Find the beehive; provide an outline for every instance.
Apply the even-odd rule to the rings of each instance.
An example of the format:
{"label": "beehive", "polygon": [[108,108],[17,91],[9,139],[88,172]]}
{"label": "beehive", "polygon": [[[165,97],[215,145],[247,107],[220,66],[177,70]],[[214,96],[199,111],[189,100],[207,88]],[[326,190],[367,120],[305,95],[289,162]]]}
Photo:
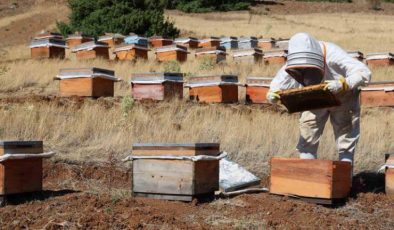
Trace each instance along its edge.
{"label": "beehive", "polygon": [[367,86],[361,88],[360,100],[362,106],[373,107],[390,106],[394,106],[394,81],[384,81],[382,82],[372,82],[367,84]]}
{"label": "beehive", "polygon": [[348,51],[349,56],[351,56],[353,58],[362,62],[364,61],[364,54],[362,52],[358,51]]}
{"label": "beehive", "polygon": [[258,39],[258,47],[262,49],[263,51],[266,50],[270,50],[275,48],[275,39],[273,38],[262,38]]}
{"label": "beehive", "polygon": [[178,45],[179,45],[190,48],[190,49],[194,49],[198,48],[199,40],[197,38],[191,37],[186,37],[184,38],[179,38],[175,39],[174,43]]}
{"label": "beehive", "polygon": [[200,48],[196,50],[195,55],[196,59],[200,60],[203,59],[211,59],[215,62],[218,63],[226,60],[226,56],[227,54],[225,51],[224,47],[212,47],[210,48]]}
{"label": "beehive", "polygon": [[196,100],[201,102],[205,102],[228,103],[233,103],[238,102],[238,77],[233,75],[210,75],[208,76],[190,77],[187,85],[186,85],[189,89],[189,94],[190,100]]}
{"label": "beehive", "polygon": [[366,59],[366,61],[367,65],[372,66],[387,66],[394,65],[394,55],[391,53],[386,52],[384,53],[375,53],[367,54]]}
{"label": "beehive", "polygon": [[183,98],[183,73],[143,73],[141,74],[133,74],[131,78],[132,96],[135,100],[156,100],[160,101],[163,100],[167,100],[175,98]]}
{"label": "beehive", "polygon": [[324,199],[339,199],[346,198],[350,192],[351,184],[352,167],[350,162],[323,160],[309,160],[285,158],[275,158],[277,157],[271,159],[270,166],[270,193],[274,194],[294,196]]}
{"label": "beehive", "polygon": [[154,48],[158,48],[160,47],[172,45],[175,42],[171,39],[162,37],[163,36],[153,36],[149,38],[149,44]]}
{"label": "beehive", "polygon": [[104,69],[96,68],[69,68],[67,69],[61,69],[59,74],[56,79],[60,80],[59,85],[60,96],[65,97],[73,96],[90,97],[96,98],[101,97],[114,97],[114,82],[119,80],[114,76],[114,71]]}
{"label": "beehive", "polygon": [[98,58],[109,59],[109,47],[106,43],[91,41],[93,42],[88,42],[75,46],[72,50],[73,53],[76,53],[76,56],[78,60],[91,59]]}
{"label": "beehive", "polygon": [[145,47],[136,45],[134,44],[123,44],[121,45],[115,46],[113,53],[116,55],[116,59],[119,60],[128,60],[133,61],[139,59],[148,59],[148,53],[149,49]]}
{"label": "beehive", "polygon": [[49,39],[33,39],[30,44],[31,54],[31,58],[37,59],[46,58],[55,58],[64,59],[65,57],[65,50],[67,47],[64,41],[62,40],[51,38],[47,38]]}
{"label": "beehive", "polygon": [[[132,191],[134,196],[173,200],[190,201],[194,198],[205,197],[207,196],[212,197],[215,191],[219,190],[219,160],[202,160],[194,161],[187,159],[171,159],[171,157],[188,157],[205,155],[206,156],[218,156],[220,152],[220,148],[219,144],[213,143],[198,143],[194,144],[134,144],[133,147],[132,155],[138,157],[150,157],[154,159],[133,159],[133,187]],[[167,158],[162,160],[158,157]]]}
{"label": "beehive", "polygon": [[167,45],[169,46],[164,46],[157,48],[156,48],[155,52],[156,56],[156,60],[160,62],[173,61],[183,62],[187,61],[187,56],[189,52],[188,52],[186,47],[178,45]]}
{"label": "beehive", "polygon": [[239,38],[235,37],[229,36],[231,37],[221,37],[220,40],[220,46],[225,48],[227,50],[233,49],[237,49],[238,47],[238,39]]}
{"label": "beehive", "polygon": [[96,41],[101,42],[106,44],[110,47],[114,47],[114,46],[122,44],[124,41],[125,36],[121,34],[115,33],[105,33],[105,35],[99,36],[98,40]]}
{"label": "beehive", "polygon": [[[42,158],[30,158],[25,159],[11,159],[0,162],[0,198],[6,195],[16,194],[41,191],[42,189],[42,177],[43,173],[42,162]],[[0,156],[7,154],[38,154],[43,153],[43,145],[42,141],[0,141]]]}
{"label": "beehive", "polygon": [[270,88],[270,84],[272,80],[272,78],[258,77],[247,77],[246,80],[246,102],[251,103],[268,103],[266,96]]}
{"label": "beehive", "polygon": [[264,51],[264,54],[263,59],[265,64],[277,64],[284,65],[287,59],[287,50],[279,49],[274,49],[272,50]]}
{"label": "beehive", "polygon": [[83,43],[88,42],[94,41],[94,38],[92,37],[86,36],[80,33],[76,33],[68,36],[66,40],[67,46],[70,48],[72,48]]}
{"label": "beehive", "polygon": [[198,47],[200,48],[204,48],[219,47],[220,45],[220,39],[217,37],[210,37],[208,38],[201,39],[200,38]]}
{"label": "beehive", "polygon": [[394,196],[394,154],[386,154],[386,160],[385,165],[386,163],[385,176],[385,191],[387,195],[389,195]]}
{"label": "beehive", "polygon": [[238,48],[241,49],[247,49],[256,48],[258,43],[258,39],[255,37],[243,37],[243,36],[238,39]]}
{"label": "beehive", "polygon": [[279,49],[288,50],[289,43],[289,39],[284,39],[280,38],[276,40],[275,43],[275,47]]}
{"label": "beehive", "polygon": [[131,33],[130,35],[125,37],[124,39],[124,43],[127,44],[133,44],[144,47],[148,47],[148,39],[145,37],[144,37]]}
{"label": "beehive", "polygon": [[263,58],[263,53],[261,49],[257,48],[252,48],[254,49],[242,49],[234,50],[233,53],[233,60],[236,62],[256,63],[261,63]]}
{"label": "beehive", "polygon": [[34,39],[53,39],[62,40],[65,38],[59,33],[52,32],[46,31],[42,31],[42,32],[35,36]]}

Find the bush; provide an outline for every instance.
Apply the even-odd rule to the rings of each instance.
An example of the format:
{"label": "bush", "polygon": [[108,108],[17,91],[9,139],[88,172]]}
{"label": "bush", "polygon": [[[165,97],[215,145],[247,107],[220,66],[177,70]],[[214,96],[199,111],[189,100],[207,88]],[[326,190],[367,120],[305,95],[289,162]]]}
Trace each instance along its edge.
{"label": "bush", "polygon": [[135,0],[131,1],[125,0],[98,0],[94,1],[88,0],[67,0],[71,10],[70,21],[69,25],[63,22],[57,22],[58,30],[65,35],[77,31],[81,31],[88,35],[97,36],[106,32],[128,34],[131,32],[146,36],[159,35],[171,37],[175,37],[179,35],[179,31],[169,19],[164,17],[164,8],[167,2],[166,0],[157,1],[151,0]]}
{"label": "bush", "polygon": [[[243,0],[239,1],[233,0],[192,0],[193,1],[185,0],[179,0],[174,3],[173,1],[170,5],[170,6],[174,6],[175,5],[177,9],[188,13],[202,13],[216,11],[228,11],[241,10],[245,10],[249,9],[250,4],[251,0]],[[167,7],[169,7],[168,4]]]}
{"label": "bush", "polygon": [[181,71],[181,67],[178,61],[174,60],[166,62],[164,64],[164,72],[175,73],[180,73]]}

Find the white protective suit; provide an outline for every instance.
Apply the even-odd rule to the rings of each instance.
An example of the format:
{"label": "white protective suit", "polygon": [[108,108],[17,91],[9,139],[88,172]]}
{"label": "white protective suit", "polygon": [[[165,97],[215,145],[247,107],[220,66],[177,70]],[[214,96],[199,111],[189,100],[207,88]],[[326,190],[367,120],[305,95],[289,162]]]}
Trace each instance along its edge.
{"label": "white protective suit", "polygon": [[324,129],[326,121],[330,118],[331,123],[333,127],[337,149],[339,153],[339,160],[353,162],[354,151],[360,135],[360,115],[359,92],[358,87],[363,85],[371,80],[371,73],[365,64],[349,56],[343,49],[332,43],[315,40],[312,36],[306,33],[298,33],[289,40],[288,59],[285,65],[280,69],[271,83],[270,87],[270,91],[274,91],[301,87],[303,86],[299,83],[286,72],[286,68],[303,67],[318,67],[323,70],[324,76],[322,81],[333,80],[339,80],[343,75],[349,88],[347,91],[337,94],[337,98],[341,101],[341,106],[333,108],[310,111],[306,111],[301,114],[300,121],[300,137],[297,149],[302,159],[316,159],[319,141]]}

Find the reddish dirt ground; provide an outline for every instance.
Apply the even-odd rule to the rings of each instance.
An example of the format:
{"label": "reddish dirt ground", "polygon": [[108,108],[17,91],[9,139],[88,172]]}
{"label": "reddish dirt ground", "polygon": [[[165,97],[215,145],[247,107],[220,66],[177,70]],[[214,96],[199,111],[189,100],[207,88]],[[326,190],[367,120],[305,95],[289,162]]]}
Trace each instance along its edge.
{"label": "reddish dirt ground", "polygon": [[[61,162],[50,161],[45,164],[44,171],[44,193],[34,194],[22,199],[13,196],[6,207],[0,208],[0,228],[5,229],[187,229],[226,229],[235,228],[260,229],[265,227],[275,229],[394,229],[394,197],[389,197],[382,193],[363,192],[355,194],[344,206],[334,207],[327,207],[263,193],[259,194],[247,194],[231,198],[221,199],[203,203],[195,202],[189,203],[130,197],[131,180],[128,168],[116,162],[99,164],[89,163]],[[368,178],[363,178],[364,182],[369,183]],[[367,191],[373,189],[365,187]]]}

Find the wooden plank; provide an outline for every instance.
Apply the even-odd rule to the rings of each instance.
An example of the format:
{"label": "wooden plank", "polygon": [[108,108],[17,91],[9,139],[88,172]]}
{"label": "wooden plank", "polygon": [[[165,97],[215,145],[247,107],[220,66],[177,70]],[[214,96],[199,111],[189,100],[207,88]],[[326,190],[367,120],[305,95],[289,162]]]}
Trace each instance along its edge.
{"label": "wooden plank", "polygon": [[179,201],[191,202],[193,200],[193,196],[191,195],[175,195],[163,194],[145,193],[135,192],[134,191],[133,196],[138,197],[142,197],[156,199],[168,200]]}
{"label": "wooden plank", "polygon": [[77,96],[84,96],[89,97],[93,96],[93,83],[92,78],[75,78],[71,79],[66,79],[60,80],[59,87],[60,94],[62,97]]}
{"label": "wooden plank", "polygon": [[26,147],[28,148],[0,148],[0,155],[3,155],[5,152],[10,154],[25,153],[43,153],[43,148],[41,147],[36,147],[30,148]]}
{"label": "wooden plank", "polygon": [[364,106],[369,107],[394,106],[394,93],[393,91],[385,92],[384,90],[368,91],[362,90],[360,95],[361,105]]}
{"label": "wooden plank", "polygon": [[164,86],[161,84],[132,84],[132,97],[136,100],[157,100],[159,101],[164,100]]}
{"label": "wooden plank", "polygon": [[247,86],[246,89],[246,101],[250,103],[268,103],[266,96],[269,90],[269,86]]}
{"label": "wooden plank", "polygon": [[219,160],[214,160],[216,161],[199,161],[195,162],[194,169],[194,194],[201,194],[212,193],[219,190]]}

